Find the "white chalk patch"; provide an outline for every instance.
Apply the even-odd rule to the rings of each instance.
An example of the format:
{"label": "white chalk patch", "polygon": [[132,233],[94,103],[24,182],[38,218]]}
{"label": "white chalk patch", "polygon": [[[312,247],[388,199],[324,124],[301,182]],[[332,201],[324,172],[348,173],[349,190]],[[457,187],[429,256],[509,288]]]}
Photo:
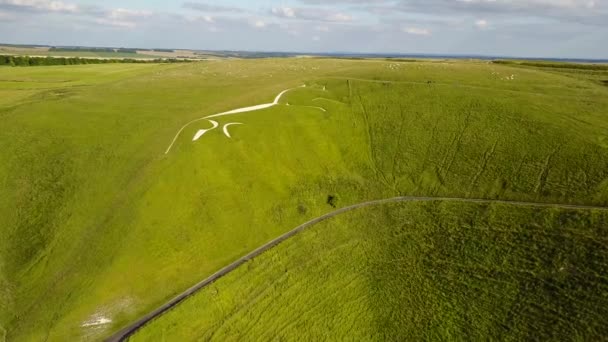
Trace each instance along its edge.
{"label": "white chalk patch", "polygon": [[[296,88],[291,88],[285,90],[278,94],[272,103],[258,105],[236,109],[225,112],[220,113],[207,116],[197,119],[193,120],[182,126],[173,139],[166,151],[165,154],[168,154],[184,129],[193,123],[207,119],[222,116],[259,110],[268,108],[273,106],[278,105],[281,98],[284,94]],[[206,131],[200,130],[195,136],[194,141],[196,140],[206,133]],[[303,85],[298,88],[303,88],[307,86]],[[217,128],[216,126],[211,129]]]}
{"label": "white chalk patch", "polygon": [[330,99],[324,98],[316,98],[312,100],[313,102],[320,101],[326,101],[339,103],[343,104],[344,103],[337,100]]}
{"label": "white chalk patch", "polygon": [[228,130],[228,127],[234,125],[243,125],[243,123],[229,123],[224,125],[223,130],[224,134],[229,138],[231,138],[231,136]]}
{"label": "white chalk patch", "polygon": [[307,108],[315,109],[325,112],[327,112],[327,110],[321,107],[313,106],[301,106]]}
{"label": "white chalk patch", "polygon": [[205,118],[213,118],[221,116],[234,114],[247,112],[261,110],[261,109],[265,109],[271,107],[275,105],[275,103],[272,103],[268,104],[264,104],[247,107],[237,109],[208,116]]}
{"label": "white chalk patch", "polygon": [[112,323],[112,320],[106,317],[102,316],[94,316],[92,319],[85,322],[80,326],[85,327],[91,327],[105,325]]}
{"label": "white chalk patch", "polygon": [[213,120],[208,120],[213,126],[212,128],[206,129],[202,129],[197,132],[194,136],[192,141],[196,141],[206,133],[218,127],[219,125],[219,123]]}

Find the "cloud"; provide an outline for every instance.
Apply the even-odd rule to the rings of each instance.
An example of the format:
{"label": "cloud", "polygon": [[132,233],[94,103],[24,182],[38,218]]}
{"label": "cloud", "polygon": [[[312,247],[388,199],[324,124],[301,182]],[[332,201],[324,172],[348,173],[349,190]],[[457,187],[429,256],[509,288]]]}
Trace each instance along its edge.
{"label": "cloud", "polygon": [[458,2],[473,4],[488,4],[498,6],[506,6],[524,8],[542,7],[547,8],[562,8],[566,9],[585,8],[595,8],[596,2],[592,0],[455,0]]}
{"label": "cloud", "polygon": [[217,5],[204,3],[194,2],[186,2],[182,4],[183,9],[184,8],[199,11],[217,13],[242,13],[247,12],[245,9],[237,7],[229,6]]}
{"label": "cloud", "polygon": [[125,21],[106,18],[99,18],[95,20],[96,23],[101,25],[110,26],[121,28],[133,28],[137,26],[137,24],[133,22],[129,21]]}
{"label": "cloud", "polygon": [[270,10],[271,15],[284,19],[295,19],[311,21],[340,22],[349,22],[353,20],[352,16],[345,13],[324,8],[309,8],[311,7],[302,8],[284,7],[275,7]]}
{"label": "cloud", "polygon": [[[335,0],[331,2],[334,4],[348,4],[357,5],[374,3],[375,4],[379,4],[392,3],[395,1],[393,0]],[[300,3],[303,3],[309,5],[323,5],[327,4],[327,0],[299,0]]]}
{"label": "cloud", "polygon": [[262,20],[257,20],[252,23],[252,25],[253,27],[258,28],[264,28],[268,25]]}
{"label": "cloud", "polygon": [[272,8],[271,11],[273,15],[286,18],[295,18],[296,14],[294,9],[290,7],[280,7],[276,8]]}
{"label": "cloud", "polygon": [[98,24],[120,28],[127,28],[131,29],[136,27],[138,23],[136,21],[147,18],[153,15],[153,12],[145,10],[134,10],[122,8],[118,8],[107,11],[107,12],[102,16],[94,20]]}
{"label": "cloud", "polygon": [[8,13],[6,13],[2,11],[0,11],[0,20],[6,22],[11,21],[15,21],[18,19],[13,16],[12,16]]}
{"label": "cloud", "polygon": [[79,8],[77,5],[53,0],[0,0],[0,8],[9,10],[18,11],[41,12],[73,13],[79,12]]}
{"label": "cloud", "polygon": [[329,15],[324,19],[327,21],[346,22],[354,20],[352,19],[354,18],[350,15],[342,13],[337,13]]}
{"label": "cloud", "polygon": [[484,19],[480,19],[475,22],[475,26],[480,29],[484,29],[488,27],[488,21]]}
{"label": "cloud", "polygon": [[410,28],[405,28],[404,27],[403,32],[413,35],[429,36],[431,35],[431,31],[428,29],[424,28],[412,27],[408,27]]}
{"label": "cloud", "polygon": [[124,19],[141,18],[145,18],[150,17],[153,13],[153,12],[145,10],[133,10],[121,8],[117,8],[117,9],[110,10],[108,17],[112,19]]}
{"label": "cloud", "polygon": [[152,16],[153,12],[146,10],[135,10],[123,8],[107,9],[96,6],[80,6],[75,4],[62,1],[52,0],[0,0],[0,9],[11,12],[16,15],[22,14],[21,18],[29,18],[30,14],[48,15],[52,14],[63,15],[77,16],[88,22],[93,22],[100,25],[127,28],[132,28],[137,26],[137,20]]}
{"label": "cloud", "polygon": [[[567,21],[587,25],[604,26],[608,25],[608,1],[604,0],[335,0],[331,2],[336,6],[346,6],[352,9],[370,14],[382,16],[415,15],[424,15],[430,17],[481,17],[497,16],[508,17],[513,20],[525,18],[542,18],[557,21]],[[321,5],[326,2],[319,0],[298,0],[299,3],[307,5]]]}
{"label": "cloud", "polygon": [[[466,54],[471,53],[538,57],[551,56],[608,57],[608,48],[605,42],[608,35],[608,0],[331,0],[267,0],[258,2],[201,0],[182,0],[175,2],[165,2],[166,6],[153,12],[145,10],[158,7],[147,1],[124,0],[118,8],[109,7],[111,2],[84,0],[0,0],[0,32],[10,32],[4,35],[7,42],[20,43],[45,42],[49,44],[72,45],[129,46],[216,49],[291,50],[318,52],[327,47],[337,51],[363,52],[448,53]],[[417,44],[403,44],[403,39],[415,40]],[[301,39],[293,39],[298,34]]]}

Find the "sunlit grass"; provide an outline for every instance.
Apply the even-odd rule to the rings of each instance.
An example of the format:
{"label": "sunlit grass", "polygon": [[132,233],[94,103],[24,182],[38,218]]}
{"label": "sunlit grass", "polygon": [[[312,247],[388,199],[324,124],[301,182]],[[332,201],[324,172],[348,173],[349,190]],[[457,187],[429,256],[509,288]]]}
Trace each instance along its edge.
{"label": "sunlit grass", "polygon": [[[49,340],[100,339],[254,248],[305,221],[334,209],[326,200],[332,195],[336,207],[396,195],[442,195],[604,205],[608,199],[606,111],[608,107],[608,88],[585,78],[488,63],[361,61],[303,59],[200,62],[186,65],[109,65],[26,68],[0,68],[0,119],[2,123],[0,161],[0,325],[7,330],[7,340]],[[191,120],[235,108],[270,102],[281,91],[305,83],[309,86],[286,94],[283,106],[221,118],[219,123],[242,122],[232,128],[233,138],[228,140],[218,128],[192,143],[194,133],[209,123],[194,124],[185,129],[170,154],[163,154],[180,127]],[[378,229],[379,240],[398,226],[380,224],[387,219],[381,215],[365,229]],[[92,329],[81,325],[100,315],[113,321]],[[409,244],[404,237],[386,253],[405,253],[400,246]],[[352,221],[337,221],[347,234]],[[329,268],[321,254],[312,262]],[[259,275],[261,281],[272,281],[273,274]],[[329,244],[332,239],[319,236],[319,243]],[[343,332],[355,320],[344,319]],[[193,337],[207,330],[190,329]],[[426,223],[410,222],[425,231]],[[533,215],[528,211],[516,211],[513,215]],[[306,106],[323,106],[327,113]],[[588,229],[574,222],[574,229]],[[365,323],[373,330],[375,322]]]}

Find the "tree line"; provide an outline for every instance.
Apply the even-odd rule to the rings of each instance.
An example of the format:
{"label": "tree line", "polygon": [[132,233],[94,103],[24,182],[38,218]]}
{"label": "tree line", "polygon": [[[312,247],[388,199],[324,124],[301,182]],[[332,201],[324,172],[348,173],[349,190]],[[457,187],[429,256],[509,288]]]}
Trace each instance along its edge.
{"label": "tree line", "polygon": [[152,63],[180,63],[187,62],[189,61],[174,59],[161,59],[147,60],[125,59],[100,59],[71,57],[41,57],[19,56],[0,55],[0,66],[42,66],[65,65],[96,64],[125,63],[133,63],[137,64]]}
{"label": "tree line", "polygon": [[96,48],[74,47],[51,47],[48,51],[61,52],[90,52],[97,53],[101,52],[110,53],[137,53],[137,49],[123,48]]}
{"label": "tree line", "polygon": [[589,63],[585,64],[581,63],[563,62],[548,62],[540,61],[536,62],[532,61],[521,61],[499,60],[495,60],[492,62],[496,64],[511,65],[516,65],[536,67],[553,68],[573,69],[592,70],[608,70],[608,64],[595,64]]}

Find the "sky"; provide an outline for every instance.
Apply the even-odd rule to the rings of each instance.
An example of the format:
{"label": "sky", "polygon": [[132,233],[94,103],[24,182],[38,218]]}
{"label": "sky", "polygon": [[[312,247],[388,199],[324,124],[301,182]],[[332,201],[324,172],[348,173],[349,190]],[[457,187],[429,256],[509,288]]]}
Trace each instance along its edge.
{"label": "sky", "polygon": [[0,43],[74,46],[92,46],[255,51],[444,54],[535,57],[588,58],[608,59],[608,0],[304,0],[226,0],[222,1],[184,0],[173,1],[159,0],[0,0]]}

